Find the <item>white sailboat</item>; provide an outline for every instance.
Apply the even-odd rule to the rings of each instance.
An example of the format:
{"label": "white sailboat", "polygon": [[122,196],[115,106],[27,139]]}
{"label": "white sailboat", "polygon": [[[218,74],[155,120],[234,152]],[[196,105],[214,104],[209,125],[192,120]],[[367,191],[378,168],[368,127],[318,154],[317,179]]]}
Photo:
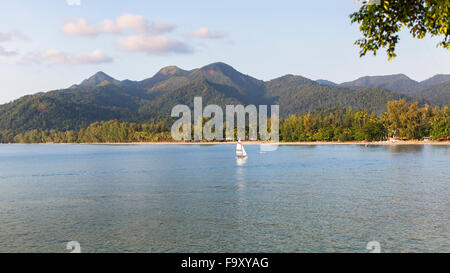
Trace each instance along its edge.
{"label": "white sailboat", "polygon": [[238,141],[236,148],[236,154],[237,158],[247,158],[247,154],[244,148],[244,147],[241,142],[239,138]]}

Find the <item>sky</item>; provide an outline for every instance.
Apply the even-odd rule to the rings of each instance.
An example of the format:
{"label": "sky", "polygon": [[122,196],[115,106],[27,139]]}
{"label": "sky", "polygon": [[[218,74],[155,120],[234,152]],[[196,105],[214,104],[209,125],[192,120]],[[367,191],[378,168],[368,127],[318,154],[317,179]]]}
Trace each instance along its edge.
{"label": "sky", "polygon": [[0,103],[5,103],[25,95],[38,92],[66,88],[87,78],[101,70],[117,79],[143,80],[152,76],[165,66],[174,65],[187,70],[201,67],[214,62],[225,62],[241,72],[263,80],[268,80],[288,74],[300,75],[314,80],[325,79],[340,83],[368,75],[382,75],[402,73],[417,81],[422,81],[436,74],[450,74],[450,52],[436,46],[438,39],[427,37],[421,40],[411,38],[407,32],[401,33],[397,49],[398,57],[389,63],[383,50],[375,56],[359,57],[359,48],[352,43],[360,37],[358,26],[350,23],[349,15],[360,8],[357,0],[288,1],[284,0],[272,1],[169,0],[165,1],[133,0],[126,1],[94,0],[19,0],[15,1],[3,1],[0,11],[0,68],[1,82]]}

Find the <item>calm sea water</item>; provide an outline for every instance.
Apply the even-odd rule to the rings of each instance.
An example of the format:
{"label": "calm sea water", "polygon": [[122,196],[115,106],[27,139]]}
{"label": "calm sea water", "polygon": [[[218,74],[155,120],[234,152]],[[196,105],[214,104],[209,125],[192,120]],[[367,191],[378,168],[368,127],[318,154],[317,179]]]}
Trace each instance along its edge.
{"label": "calm sea water", "polygon": [[246,146],[250,157],[245,161],[237,161],[234,155],[234,146],[224,145],[202,146],[154,146],[2,145],[0,149],[0,252],[68,252],[65,245],[70,241],[79,241],[83,252],[367,252],[366,246],[369,241],[379,241],[383,252],[450,252],[450,148],[446,146],[281,146],[277,152],[259,154],[259,146]]}

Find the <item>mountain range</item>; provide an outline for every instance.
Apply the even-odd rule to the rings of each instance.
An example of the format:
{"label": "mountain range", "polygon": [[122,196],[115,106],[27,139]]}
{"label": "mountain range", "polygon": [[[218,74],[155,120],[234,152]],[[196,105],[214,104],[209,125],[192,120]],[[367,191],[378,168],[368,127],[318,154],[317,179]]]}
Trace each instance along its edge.
{"label": "mountain range", "polygon": [[96,121],[116,119],[124,121],[142,122],[150,120],[167,119],[174,105],[183,104],[193,107],[193,96],[202,96],[204,105],[217,104],[222,107],[228,104],[268,104],[279,104],[281,116],[338,107],[350,107],[378,112],[386,111],[387,101],[403,98],[410,102],[417,101],[421,104],[441,105],[450,105],[450,75],[438,75],[421,82],[415,81],[402,74],[359,78],[355,81],[339,84],[326,80],[312,80],[301,76],[287,75],[268,81],[263,81],[242,73],[224,63],[214,63],[197,69],[184,70],[175,66],[165,67],[152,77],[141,81],[117,80],[103,72],[99,72],[85,80],[68,88],[25,96],[9,103],[0,106],[0,128],[19,132],[32,129],[54,129],[63,130],[83,128]]}

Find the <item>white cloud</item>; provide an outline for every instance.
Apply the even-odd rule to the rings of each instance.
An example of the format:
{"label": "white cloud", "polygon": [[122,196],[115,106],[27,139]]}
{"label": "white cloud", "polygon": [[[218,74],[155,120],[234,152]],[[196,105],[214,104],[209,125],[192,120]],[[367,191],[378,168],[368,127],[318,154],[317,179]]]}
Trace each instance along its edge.
{"label": "white cloud", "polygon": [[58,50],[47,50],[41,54],[41,59],[50,63],[61,64],[66,63],[68,60],[68,58],[66,54]]}
{"label": "white cloud", "polygon": [[19,63],[24,64],[39,64],[43,63],[48,64],[95,64],[108,63],[114,60],[99,50],[95,50],[89,53],[70,55],[64,52],[57,50],[51,49],[43,52],[39,52],[29,53],[23,56]]}
{"label": "white cloud", "polygon": [[163,22],[155,23],[150,24],[143,16],[130,14],[123,14],[114,20],[108,19],[102,21],[96,25],[89,24],[86,19],[82,18],[76,19],[65,24],[62,29],[65,34],[83,36],[96,36],[100,34],[111,33],[121,33],[130,30],[142,34],[159,34],[172,31],[176,26]]}
{"label": "white cloud", "polygon": [[12,32],[0,32],[0,42],[7,42],[15,40],[28,40],[29,38],[21,32],[19,31],[14,31]]}
{"label": "white cloud", "polygon": [[[79,18],[66,23],[62,29],[64,33],[76,36],[89,36],[93,37],[102,34],[124,34],[128,33],[128,36],[121,37],[118,41],[118,48],[123,51],[134,52],[144,52],[148,54],[191,53],[192,51],[191,47],[181,41],[162,35],[174,30],[177,26],[164,22],[150,22],[142,16],[133,14],[126,13],[121,15],[114,20],[106,19],[96,24],[90,24],[85,18]],[[81,58],[72,59],[73,62],[83,59],[87,59],[77,56]],[[128,32],[136,33],[133,35]],[[101,59],[98,54],[96,56]]]}
{"label": "white cloud", "polygon": [[96,27],[90,26],[86,20],[82,18],[79,18],[71,22],[66,23],[63,27],[63,32],[64,32],[70,35],[92,36],[98,35],[99,31]]}
{"label": "white cloud", "polygon": [[161,22],[157,23],[153,23],[152,28],[154,32],[161,33],[165,33],[173,31],[176,27],[177,26],[164,22]]}
{"label": "white cloud", "polygon": [[71,63],[78,64],[95,64],[108,63],[113,61],[113,59],[105,54],[99,50],[95,50],[90,53],[73,55],[70,59]]}
{"label": "white cloud", "polygon": [[125,30],[130,29],[136,31],[134,32],[143,33],[149,33],[150,31],[149,23],[141,16],[137,15],[129,14],[124,14],[117,18],[116,23],[117,27],[121,30]]}
{"label": "white cloud", "polygon": [[191,36],[199,38],[210,39],[218,39],[223,38],[227,36],[225,33],[221,32],[213,32],[209,30],[210,29],[203,27],[205,28],[201,28],[191,33]]}
{"label": "white cloud", "polygon": [[9,51],[0,46],[0,56],[9,57],[18,55],[19,54],[15,51]]}
{"label": "white cloud", "polygon": [[100,24],[101,26],[96,29],[96,34],[107,33],[116,33],[120,32],[120,30],[114,21],[109,19],[107,20],[103,20]]}
{"label": "white cloud", "polygon": [[180,53],[191,53],[192,49],[187,45],[181,42],[171,38],[164,36],[160,35],[158,36],[132,36],[124,37],[119,39],[119,49],[124,51],[139,52],[144,52],[148,54],[157,54]]}

